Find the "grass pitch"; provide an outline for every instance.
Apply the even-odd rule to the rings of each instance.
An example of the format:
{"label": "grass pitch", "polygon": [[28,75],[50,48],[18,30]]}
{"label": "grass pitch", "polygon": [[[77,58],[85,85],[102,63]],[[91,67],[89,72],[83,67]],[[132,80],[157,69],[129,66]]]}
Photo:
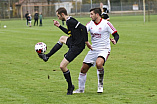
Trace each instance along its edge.
{"label": "grass pitch", "polygon": [[[67,35],[60,31],[57,27],[53,26],[53,19],[44,19],[42,28],[38,26],[26,27],[26,20],[16,20],[2,21],[0,31],[0,99],[0,104],[157,104],[157,68],[156,64],[157,54],[156,55],[157,49],[157,37],[156,33],[157,19],[157,15],[151,15],[151,21],[149,22],[143,23],[143,16],[122,16],[114,17],[110,16],[111,22],[118,31],[120,37],[119,41],[117,45],[112,45],[111,55],[105,65],[104,93],[100,94],[96,93],[97,89],[97,81],[96,68],[92,67],[87,74],[87,78],[85,92],[84,94],[74,94],[71,96],[66,96],[67,88],[67,84],[61,71],[59,68],[60,63],[68,49],[65,45],[55,54],[46,63],[40,59],[38,57],[34,49],[35,44],[41,41],[46,43],[48,48],[46,53],[50,51],[50,50],[58,40],[61,35]],[[69,64],[68,68],[70,69],[73,83],[76,90],[78,87],[78,78],[82,62],[84,58],[88,51],[87,47],[73,62]],[[89,17],[85,18],[76,18],[84,25],[90,21]],[[8,28],[2,28],[5,24]]]}

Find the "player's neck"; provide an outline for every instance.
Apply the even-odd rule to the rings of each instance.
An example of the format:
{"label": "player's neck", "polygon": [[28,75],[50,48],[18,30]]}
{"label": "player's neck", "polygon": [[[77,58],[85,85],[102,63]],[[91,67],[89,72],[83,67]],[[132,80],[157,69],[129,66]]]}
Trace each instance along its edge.
{"label": "player's neck", "polygon": [[102,18],[100,17],[98,17],[95,21],[96,24],[99,24],[101,22]]}
{"label": "player's neck", "polygon": [[66,22],[69,17],[68,15],[65,15],[65,20]]}

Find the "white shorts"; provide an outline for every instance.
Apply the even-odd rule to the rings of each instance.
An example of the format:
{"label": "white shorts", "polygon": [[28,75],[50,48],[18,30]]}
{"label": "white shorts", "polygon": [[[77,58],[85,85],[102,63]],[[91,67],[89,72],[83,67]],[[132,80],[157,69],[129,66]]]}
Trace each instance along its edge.
{"label": "white shorts", "polygon": [[107,61],[108,57],[110,54],[110,49],[106,49],[102,50],[90,50],[84,59],[83,63],[84,62],[85,63],[89,63],[93,65],[91,66],[95,66],[96,65],[96,61],[99,56],[103,57],[105,59],[105,63]]}

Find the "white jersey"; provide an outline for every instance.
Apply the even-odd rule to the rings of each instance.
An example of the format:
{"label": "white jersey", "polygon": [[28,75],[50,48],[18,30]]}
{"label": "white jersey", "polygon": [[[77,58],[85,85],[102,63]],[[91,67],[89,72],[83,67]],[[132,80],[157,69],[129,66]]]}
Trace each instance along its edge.
{"label": "white jersey", "polygon": [[97,24],[91,20],[88,24],[87,22],[86,28],[87,26],[87,32],[91,31],[90,32],[91,36],[92,48],[93,50],[97,50],[110,49],[111,48],[110,43],[110,34],[113,34],[117,32],[117,31],[109,21],[103,19],[102,18],[98,24]]}

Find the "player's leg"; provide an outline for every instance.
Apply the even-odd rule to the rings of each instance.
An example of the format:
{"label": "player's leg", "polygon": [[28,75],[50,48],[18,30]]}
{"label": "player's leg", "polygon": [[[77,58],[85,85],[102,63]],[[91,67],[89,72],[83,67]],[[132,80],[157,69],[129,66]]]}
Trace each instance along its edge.
{"label": "player's leg", "polygon": [[37,27],[38,25],[38,18],[37,20]]}
{"label": "player's leg", "polygon": [[48,54],[45,55],[48,57],[50,57],[61,48],[63,44],[65,44],[68,38],[68,36],[61,36],[59,40],[51,50]]}
{"label": "player's leg", "polygon": [[28,25],[27,20],[26,18],[26,27]]}
{"label": "player's leg", "polygon": [[40,25],[38,26],[42,26],[42,20],[40,18]]}
{"label": "player's leg", "polygon": [[34,25],[35,27],[36,18],[34,21]]}
{"label": "player's leg", "polygon": [[97,58],[97,53],[96,55],[95,51],[92,51],[90,50],[84,59],[83,64],[81,69],[81,73],[80,71],[78,81],[79,89],[73,92],[76,93],[84,93],[85,87],[85,85],[87,73],[90,67],[95,65],[95,62]]}
{"label": "player's leg", "polygon": [[83,63],[81,70],[81,73],[80,71],[78,81],[79,87],[80,88],[72,92],[75,93],[84,93],[85,87],[85,85],[87,74],[86,74],[91,66],[93,66],[91,64]]}
{"label": "player's leg", "polygon": [[60,69],[61,69],[66,80],[68,84],[68,88],[67,95],[72,95],[74,89],[74,85],[72,85],[71,77],[70,72],[70,70],[68,70],[67,66],[69,63],[69,62],[65,57],[60,64]]}
{"label": "player's leg", "polygon": [[34,27],[37,21],[37,19],[35,19],[34,23]]}
{"label": "player's leg", "polygon": [[38,54],[40,58],[42,58],[45,62],[48,61],[49,57],[50,57],[62,47],[63,43],[65,44],[68,38],[68,36],[61,36],[59,40],[50,51],[48,54]]}
{"label": "player's leg", "polygon": [[29,21],[29,27],[31,27],[31,21]]}
{"label": "player's leg", "polygon": [[96,61],[97,72],[98,82],[98,88],[97,92],[100,93],[104,92],[103,91],[103,85],[104,71],[103,64],[105,63],[105,59],[102,57],[98,57]]}
{"label": "player's leg", "polygon": [[[72,61],[83,51],[84,47],[83,48],[79,47],[74,47],[76,46],[70,47],[69,45],[69,49],[68,52],[64,55],[65,57],[62,62],[61,61],[60,67],[62,70],[64,74],[65,78],[66,80],[67,78],[68,86],[68,90],[67,95],[71,95],[73,93],[74,87],[72,84],[71,77],[70,76],[70,72],[67,68],[67,65]],[[69,39],[66,44],[68,45]]]}
{"label": "player's leg", "polygon": [[[70,62],[73,61],[83,51],[84,47],[81,48],[81,47],[77,47],[77,46],[70,47],[68,44],[71,44],[69,43],[70,40],[68,39],[68,41],[67,42],[66,45],[68,45],[69,49],[68,52],[64,55],[66,60],[68,60],[68,62]],[[68,69],[64,67],[64,65],[66,65],[66,64],[61,64],[60,67],[62,69],[63,72],[67,71]],[[70,89],[68,88],[68,93],[70,93],[70,94],[73,93],[73,91],[74,89]],[[67,61],[64,61],[62,63]],[[61,66],[63,66],[62,68]],[[64,68],[65,68],[65,69]],[[63,69],[64,69],[64,70]],[[72,92],[71,91],[72,91]]]}
{"label": "player's leg", "polygon": [[98,57],[96,61],[97,72],[98,82],[98,88],[97,92],[100,93],[104,92],[103,91],[103,84],[104,72],[104,68],[103,67],[108,58],[108,57],[110,54],[110,49],[106,49],[102,51],[100,51],[100,54],[99,52]]}
{"label": "player's leg", "polygon": [[41,20],[41,27],[42,25],[42,18]]}
{"label": "player's leg", "polygon": [[27,18],[27,24],[29,24],[29,20]]}

